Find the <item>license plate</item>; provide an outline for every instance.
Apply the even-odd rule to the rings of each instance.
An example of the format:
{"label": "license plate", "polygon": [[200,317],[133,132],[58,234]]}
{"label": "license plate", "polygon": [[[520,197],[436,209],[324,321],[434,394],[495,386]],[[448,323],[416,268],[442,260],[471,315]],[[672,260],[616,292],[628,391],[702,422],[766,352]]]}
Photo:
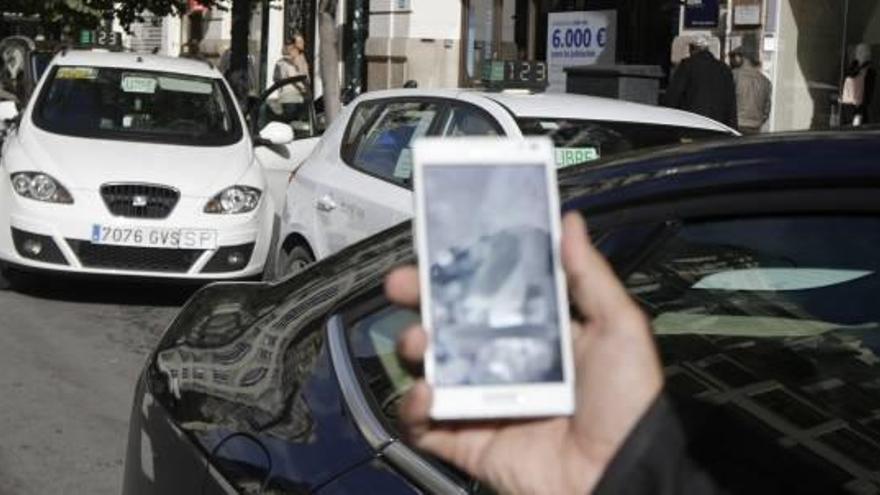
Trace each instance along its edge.
{"label": "license plate", "polygon": [[93,224],[90,239],[93,244],[98,244],[141,247],[180,249],[217,249],[217,231],[206,229],[190,229],[184,228],[176,229],[145,227],[134,227],[112,226]]}

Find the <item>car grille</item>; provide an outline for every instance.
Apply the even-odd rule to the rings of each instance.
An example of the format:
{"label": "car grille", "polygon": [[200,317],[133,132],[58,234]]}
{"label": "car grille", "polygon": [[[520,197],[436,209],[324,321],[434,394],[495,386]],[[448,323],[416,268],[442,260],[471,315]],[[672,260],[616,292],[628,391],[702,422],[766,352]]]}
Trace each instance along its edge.
{"label": "car grille", "polygon": [[66,240],[77,256],[84,267],[123,270],[186,273],[204,251],[197,249],[176,249],[132,247],[92,244],[91,242],[71,239]]}
{"label": "car grille", "polygon": [[105,203],[112,214],[118,216],[137,218],[154,218],[159,219],[167,217],[171,213],[179,198],[179,192],[172,188],[158,185],[138,184],[106,184],[101,187],[101,194]]}

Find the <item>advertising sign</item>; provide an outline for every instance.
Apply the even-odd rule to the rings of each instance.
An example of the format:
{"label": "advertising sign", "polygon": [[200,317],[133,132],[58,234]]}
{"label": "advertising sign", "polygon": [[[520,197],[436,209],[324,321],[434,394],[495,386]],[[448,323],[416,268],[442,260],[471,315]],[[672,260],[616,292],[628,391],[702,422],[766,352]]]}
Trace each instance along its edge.
{"label": "advertising sign", "polygon": [[685,28],[713,28],[718,27],[720,13],[719,0],[686,0],[684,16],[684,22]]}
{"label": "advertising sign", "polygon": [[547,60],[549,72],[549,91],[565,92],[565,67],[585,65],[605,64],[610,65],[616,63],[617,10],[604,10],[602,11],[590,11],[549,13],[548,20]]}

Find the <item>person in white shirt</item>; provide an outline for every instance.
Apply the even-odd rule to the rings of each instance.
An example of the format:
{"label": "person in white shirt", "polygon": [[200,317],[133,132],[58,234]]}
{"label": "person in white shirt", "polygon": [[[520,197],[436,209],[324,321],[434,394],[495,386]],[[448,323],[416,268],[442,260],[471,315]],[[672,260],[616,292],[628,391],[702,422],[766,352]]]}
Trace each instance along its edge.
{"label": "person in white shirt", "polygon": [[[309,66],[304,54],[305,42],[304,37],[298,34],[293,37],[291,42],[284,47],[284,55],[275,65],[273,76],[275,82],[292,77],[299,76],[309,77]],[[282,109],[284,121],[289,122],[300,120],[306,108],[304,104],[309,93],[307,80],[290,85],[290,84],[280,87],[279,99]]]}

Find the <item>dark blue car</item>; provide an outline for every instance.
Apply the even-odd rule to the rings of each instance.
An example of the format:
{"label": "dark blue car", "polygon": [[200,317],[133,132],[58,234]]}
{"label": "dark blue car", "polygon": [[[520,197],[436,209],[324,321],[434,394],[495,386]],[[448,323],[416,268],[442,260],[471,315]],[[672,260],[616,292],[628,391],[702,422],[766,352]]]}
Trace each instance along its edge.
{"label": "dark blue car", "polygon": [[[691,435],[693,452],[720,483],[736,493],[876,493],[880,488],[880,133],[810,134],[716,143],[614,160],[595,167],[569,170],[560,177],[565,209],[581,211],[588,217],[594,239],[653,321],[671,394]],[[383,274],[393,266],[414,261],[410,225],[404,224],[349,248],[278,284],[216,284],[199,291],[187,304],[165,334],[138,381],[132,413],[123,492],[127,494],[302,493],[482,493],[488,490],[455,470],[407,446],[398,436],[396,405],[411,381],[394,356],[394,338],[417,314],[389,306],[382,293]]]}

